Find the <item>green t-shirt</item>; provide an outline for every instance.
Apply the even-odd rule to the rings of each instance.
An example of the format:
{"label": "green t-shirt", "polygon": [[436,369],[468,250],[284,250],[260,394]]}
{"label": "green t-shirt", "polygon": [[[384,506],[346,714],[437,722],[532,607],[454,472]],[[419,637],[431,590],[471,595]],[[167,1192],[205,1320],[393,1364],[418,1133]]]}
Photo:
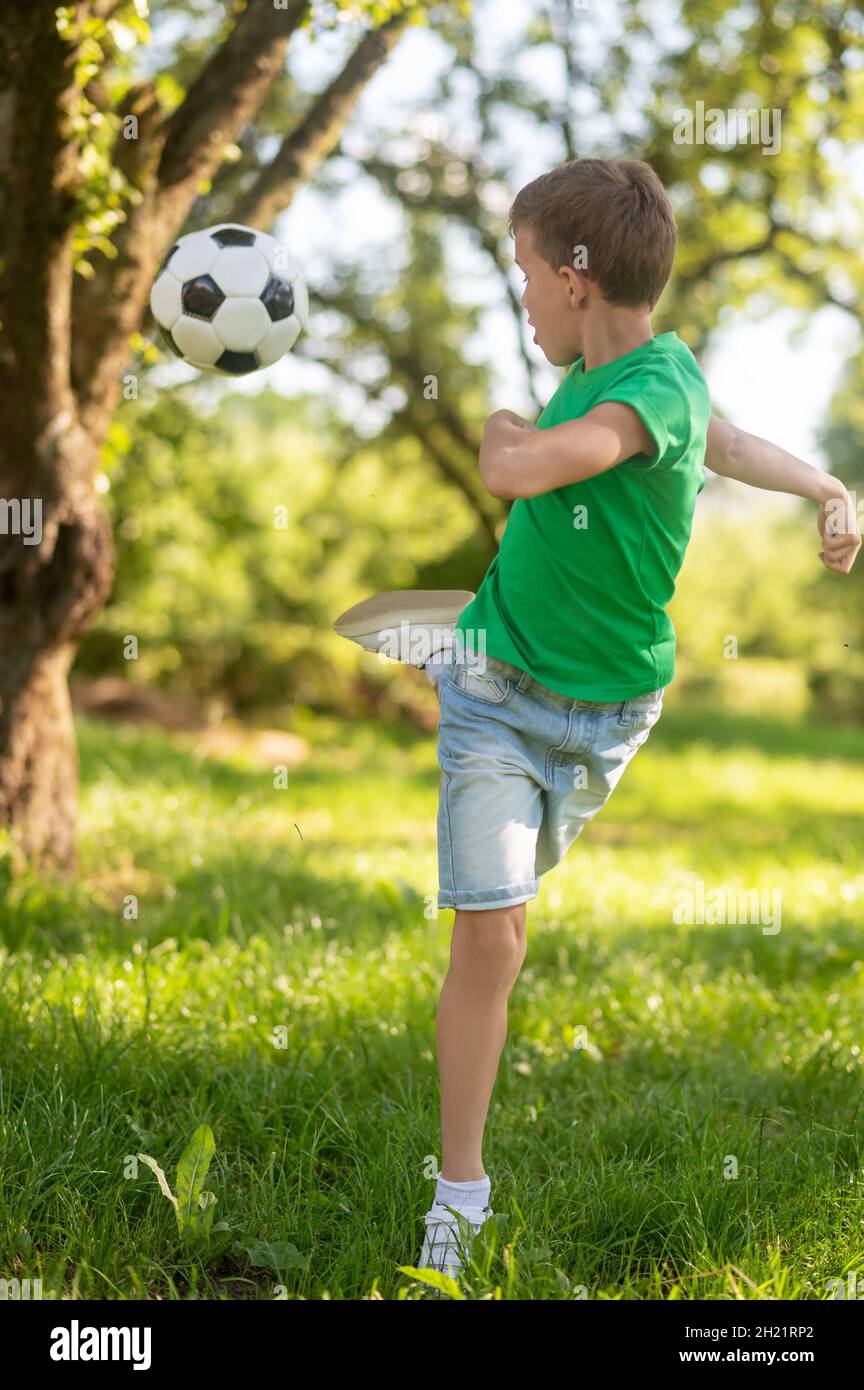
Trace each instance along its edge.
{"label": "green t-shirt", "polygon": [[704,455],[711,408],[707,387],[689,347],[673,332],[665,332],[617,359],[586,372],[581,357],[574,363],[536,422],[542,429],[582,416],[603,401],[623,402],[636,409],[657,447],[654,455],[639,454],[591,478],[532,497],[514,500],[499,549],[473,601],[461,613],[455,630],[470,651],[486,653],[519,666],[549,688],[572,699],[622,701],[663,687],[673,679],[676,638],[673,623],[666,612],[689,540],[696,497],[704,486]]}

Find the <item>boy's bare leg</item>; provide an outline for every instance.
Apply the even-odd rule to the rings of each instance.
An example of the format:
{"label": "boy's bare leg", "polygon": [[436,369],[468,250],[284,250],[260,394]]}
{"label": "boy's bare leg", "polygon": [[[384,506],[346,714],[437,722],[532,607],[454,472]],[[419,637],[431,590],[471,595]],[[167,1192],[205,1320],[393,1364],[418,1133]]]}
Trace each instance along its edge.
{"label": "boy's bare leg", "polygon": [[512,907],[479,911],[457,910],[451,943],[450,966],[442,988],[436,1019],[436,1034],[441,1095],[442,1177],[455,1183],[483,1178],[482,1139],[491,1095],[507,1032],[507,999],[526,955],[526,903]]}

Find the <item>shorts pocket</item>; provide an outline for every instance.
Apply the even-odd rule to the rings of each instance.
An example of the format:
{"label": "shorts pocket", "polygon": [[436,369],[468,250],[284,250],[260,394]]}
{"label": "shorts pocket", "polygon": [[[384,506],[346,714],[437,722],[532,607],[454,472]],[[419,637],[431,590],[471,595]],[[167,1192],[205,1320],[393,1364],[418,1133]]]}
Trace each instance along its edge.
{"label": "shorts pocket", "polygon": [[482,673],[468,665],[454,666],[452,678],[453,682],[463,694],[482,703],[498,705],[503,704],[512,693],[513,683],[509,677],[488,668]]}
{"label": "shorts pocket", "polygon": [[631,748],[638,748],[644,742],[651,730],[658,721],[662,712],[663,696],[663,690],[661,689],[641,698],[636,702],[631,715],[629,725],[625,739],[625,743]]}

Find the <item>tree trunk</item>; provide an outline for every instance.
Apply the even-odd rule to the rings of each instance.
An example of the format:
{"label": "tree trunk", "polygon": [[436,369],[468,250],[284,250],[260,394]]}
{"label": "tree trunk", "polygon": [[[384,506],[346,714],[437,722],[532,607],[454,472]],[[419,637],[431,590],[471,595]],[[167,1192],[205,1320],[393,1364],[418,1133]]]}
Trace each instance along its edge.
{"label": "tree trunk", "polygon": [[[114,553],[110,522],[91,485],[92,461],[98,442],[76,430],[69,437],[78,444],[73,460],[53,465],[51,478],[35,459],[26,473],[49,484],[26,489],[28,502],[42,504],[39,544],[27,544],[23,535],[0,536],[0,830],[10,832],[12,867],[18,871],[26,860],[35,868],[71,875],[76,869],[74,833],[77,792],[77,752],[67,680],[77,644],[109,596],[114,570]],[[5,483],[12,472],[7,461],[0,474]],[[0,390],[0,414],[7,415]],[[21,502],[22,490],[11,495]]]}
{"label": "tree trunk", "polygon": [[0,741],[3,751],[0,761],[0,808],[9,827],[13,869],[20,869],[26,861],[67,874],[75,868],[74,830],[77,795],[77,756],[67,679],[74,652],[71,643],[63,647],[0,665]]}

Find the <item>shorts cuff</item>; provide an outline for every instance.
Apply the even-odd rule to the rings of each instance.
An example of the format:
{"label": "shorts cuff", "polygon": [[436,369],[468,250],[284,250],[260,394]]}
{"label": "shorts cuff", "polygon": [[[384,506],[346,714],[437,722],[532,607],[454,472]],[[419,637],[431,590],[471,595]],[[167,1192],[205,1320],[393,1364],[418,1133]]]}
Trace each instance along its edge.
{"label": "shorts cuff", "polygon": [[479,910],[503,908],[522,904],[537,896],[539,888],[539,879],[532,880],[498,889],[457,890],[451,891],[440,890],[438,896],[438,907],[464,910]]}

